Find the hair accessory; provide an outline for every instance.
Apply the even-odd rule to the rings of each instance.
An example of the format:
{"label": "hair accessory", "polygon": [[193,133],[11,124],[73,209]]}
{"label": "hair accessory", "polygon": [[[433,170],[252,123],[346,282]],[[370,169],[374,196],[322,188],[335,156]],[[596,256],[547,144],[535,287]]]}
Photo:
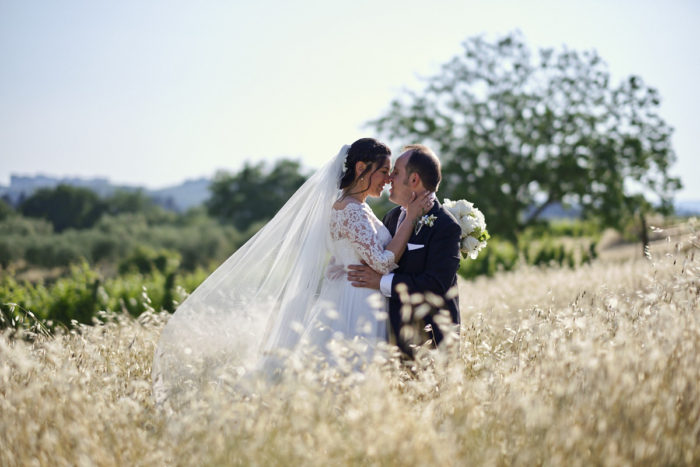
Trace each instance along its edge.
{"label": "hair accessory", "polygon": [[342,166],[342,173],[343,175],[347,172],[348,168],[347,164],[348,162],[349,154],[349,150],[348,150]]}

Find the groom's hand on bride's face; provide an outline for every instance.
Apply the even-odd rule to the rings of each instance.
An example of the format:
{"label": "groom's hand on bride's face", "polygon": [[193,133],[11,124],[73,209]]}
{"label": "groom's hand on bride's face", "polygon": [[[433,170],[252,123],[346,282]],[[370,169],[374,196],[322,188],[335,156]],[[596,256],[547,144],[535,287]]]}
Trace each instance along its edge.
{"label": "groom's hand on bride's face", "polygon": [[349,265],[348,279],[353,287],[367,288],[379,290],[380,289],[381,275],[366,265]]}

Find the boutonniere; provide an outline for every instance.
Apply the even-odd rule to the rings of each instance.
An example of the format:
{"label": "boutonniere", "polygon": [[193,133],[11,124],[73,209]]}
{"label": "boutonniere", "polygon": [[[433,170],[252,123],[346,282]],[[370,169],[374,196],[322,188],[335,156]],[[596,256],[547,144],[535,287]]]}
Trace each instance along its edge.
{"label": "boutonniere", "polygon": [[434,215],[423,215],[417,222],[414,231],[415,235],[417,235],[420,231],[423,226],[426,225],[429,227],[433,227],[434,221],[438,218]]}

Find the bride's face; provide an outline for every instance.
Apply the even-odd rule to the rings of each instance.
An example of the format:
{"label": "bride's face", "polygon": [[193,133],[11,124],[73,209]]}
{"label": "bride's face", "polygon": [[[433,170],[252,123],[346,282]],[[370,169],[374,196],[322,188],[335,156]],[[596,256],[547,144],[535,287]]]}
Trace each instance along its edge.
{"label": "bride's face", "polygon": [[377,170],[374,171],[369,179],[368,196],[377,197],[381,196],[382,191],[385,185],[390,181],[389,177],[390,171],[390,159],[387,157]]}

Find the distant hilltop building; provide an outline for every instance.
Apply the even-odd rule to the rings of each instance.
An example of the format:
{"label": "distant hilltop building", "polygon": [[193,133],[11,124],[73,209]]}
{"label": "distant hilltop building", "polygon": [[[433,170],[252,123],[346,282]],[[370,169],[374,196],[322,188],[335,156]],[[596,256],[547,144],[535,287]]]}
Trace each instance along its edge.
{"label": "distant hilltop building", "polygon": [[112,195],[115,191],[120,190],[132,191],[141,190],[158,204],[169,210],[182,211],[203,204],[209,196],[209,186],[212,180],[205,178],[188,180],[178,185],[156,190],[151,190],[136,186],[114,185],[106,178],[99,177],[93,178],[63,177],[63,178],[40,175],[33,176],[11,175],[9,187],[0,185],[0,197],[12,205],[16,206],[40,188],[54,188],[59,185],[63,184],[90,189],[100,196],[105,197]]}
{"label": "distant hilltop building", "polygon": [[88,188],[94,191],[101,196],[107,196],[111,194],[118,188],[125,188],[112,185],[107,178],[97,178],[83,179],[75,177],[58,178],[41,175],[33,176],[11,175],[9,187],[5,188],[12,198],[13,195],[22,194],[28,196],[38,189],[43,188],[53,188],[61,184]]}

